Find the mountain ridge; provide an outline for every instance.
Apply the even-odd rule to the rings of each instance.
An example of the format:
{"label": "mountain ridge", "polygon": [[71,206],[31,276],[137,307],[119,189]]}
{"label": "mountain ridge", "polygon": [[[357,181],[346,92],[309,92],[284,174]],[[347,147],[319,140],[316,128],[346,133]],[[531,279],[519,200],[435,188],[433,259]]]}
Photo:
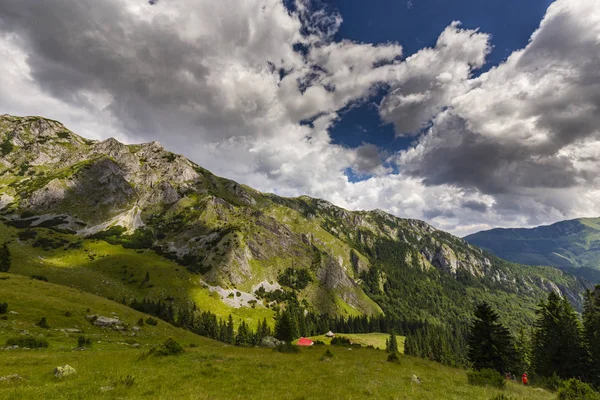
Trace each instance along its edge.
{"label": "mountain ridge", "polygon": [[600,218],[577,218],[531,228],[499,228],[479,232],[466,236],[466,240],[510,261],[532,265],[547,265],[563,269],[596,281],[600,280]]}
{"label": "mountain ridge", "polygon": [[550,269],[533,269],[504,262],[460,239],[419,220],[399,218],[381,211],[348,211],[324,200],[304,196],[289,198],[259,192],[247,186],[215,175],[182,156],[171,153],[155,142],[125,145],[112,138],[102,141],[91,141],[73,133],[58,122],[38,117],[16,117],[0,116],[0,206],[4,223],[24,231],[50,228],[70,238],[85,237],[152,251],[187,268],[195,284],[220,296],[223,303],[234,303],[229,296],[240,292],[236,305],[276,310],[290,299],[274,300],[274,295],[258,291],[260,285],[296,298],[315,312],[341,315],[385,313],[413,320],[444,321],[467,318],[466,306],[486,297],[499,304],[525,297],[530,320],[535,303],[547,290],[557,290],[579,305],[585,283]]}

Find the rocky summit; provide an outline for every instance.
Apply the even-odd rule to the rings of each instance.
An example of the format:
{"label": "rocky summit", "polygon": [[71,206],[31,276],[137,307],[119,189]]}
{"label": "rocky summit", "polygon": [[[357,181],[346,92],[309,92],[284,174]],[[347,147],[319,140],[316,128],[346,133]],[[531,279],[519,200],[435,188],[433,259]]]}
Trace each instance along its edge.
{"label": "rocky summit", "polygon": [[306,306],[320,313],[347,315],[386,313],[412,319],[440,321],[465,317],[473,302],[485,299],[507,310],[508,315],[522,312],[505,304],[516,301],[530,311],[547,291],[557,291],[579,305],[585,282],[552,268],[530,267],[506,262],[465,241],[417,220],[399,218],[381,211],[348,211],[323,200],[308,197],[286,198],[259,192],[249,187],[214,175],[183,156],[171,153],[156,142],[127,146],[112,138],[104,141],[87,140],[70,131],[59,122],[39,117],[19,117],[4,115],[0,118],[0,204],[3,222],[20,230],[45,228],[76,238],[94,238],[116,243],[135,243],[134,248],[152,251],[185,267],[188,280],[218,296],[225,307],[270,308],[279,300],[266,295],[275,291],[294,292]]}

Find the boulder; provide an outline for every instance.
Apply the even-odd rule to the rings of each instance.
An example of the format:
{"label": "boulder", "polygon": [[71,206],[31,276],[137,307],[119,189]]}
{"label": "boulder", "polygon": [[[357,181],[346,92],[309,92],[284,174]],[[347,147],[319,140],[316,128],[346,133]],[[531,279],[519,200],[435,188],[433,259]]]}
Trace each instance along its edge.
{"label": "boulder", "polygon": [[17,382],[23,380],[23,379],[20,375],[16,374],[11,374],[13,375],[9,375],[0,377],[0,383],[6,383]]}
{"label": "boulder", "polygon": [[413,374],[411,379],[412,383],[421,384],[421,379],[417,376],[414,374]]}
{"label": "boulder", "polygon": [[260,347],[270,348],[274,348],[281,344],[284,344],[285,342],[279,340],[272,336],[267,336],[262,338],[260,343]]}
{"label": "boulder", "polygon": [[111,318],[102,316],[98,316],[93,322],[94,325],[102,327],[108,327],[117,326],[121,324],[120,320],[116,318]]}
{"label": "boulder", "polygon": [[83,333],[83,331],[79,329],[73,328],[67,328],[63,330],[66,333]]}
{"label": "boulder", "polygon": [[56,377],[60,379],[61,379],[68,376],[76,374],[76,370],[72,367],[67,364],[67,365],[63,366],[59,366],[55,368],[53,372],[55,376]]}

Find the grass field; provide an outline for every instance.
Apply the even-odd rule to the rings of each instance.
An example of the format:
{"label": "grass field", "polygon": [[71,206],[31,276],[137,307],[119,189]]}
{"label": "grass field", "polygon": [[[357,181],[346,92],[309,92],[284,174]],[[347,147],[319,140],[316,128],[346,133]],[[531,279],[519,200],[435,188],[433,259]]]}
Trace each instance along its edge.
{"label": "grass field", "polygon": [[[389,335],[384,333],[376,333],[354,334],[350,334],[342,333],[337,336],[342,336],[350,339],[353,343],[357,343],[363,346],[372,346],[376,348],[376,349],[385,350],[386,346],[386,341],[389,337]],[[331,339],[323,335],[309,337],[310,339],[315,341],[318,340],[322,341],[327,344],[330,344]],[[397,336],[397,340],[400,352],[404,352],[404,345],[405,337],[401,336]]]}
{"label": "grass field", "polygon": [[[7,320],[0,320],[0,348],[7,338],[22,335],[26,330],[29,336],[42,336],[50,342],[50,348],[41,350],[0,350],[0,377],[17,373],[24,380],[15,382],[0,382],[0,399],[263,399],[267,398],[288,399],[489,399],[502,392],[514,399],[553,399],[554,394],[538,389],[526,388],[510,382],[505,390],[468,386],[466,371],[407,356],[401,356],[399,365],[386,362],[387,353],[376,349],[315,346],[301,350],[296,354],[282,354],[269,349],[233,347],[198,336],[160,321],[156,327],[145,325],[137,333],[130,329],[124,332],[94,326],[84,318],[90,313],[118,317],[130,325],[145,316],[118,303],[76,290],[12,274],[0,274],[0,302],[9,302],[9,310],[19,314],[6,313]],[[152,345],[160,343],[169,337],[173,337],[187,348],[185,353],[178,356],[140,358]],[[94,340],[90,350],[75,350],[77,334],[63,333],[64,328],[78,328]],[[77,370],[77,374],[60,380],[52,374],[54,367],[69,364]],[[361,339],[371,343],[385,339],[385,335],[358,335],[353,339]],[[47,330],[34,325],[43,315],[50,326]],[[320,360],[326,349],[330,349],[334,356],[327,361]],[[413,373],[421,378],[422,384],[411,383]],[[130,346],[134,342],[140,343],[140,347]]]}

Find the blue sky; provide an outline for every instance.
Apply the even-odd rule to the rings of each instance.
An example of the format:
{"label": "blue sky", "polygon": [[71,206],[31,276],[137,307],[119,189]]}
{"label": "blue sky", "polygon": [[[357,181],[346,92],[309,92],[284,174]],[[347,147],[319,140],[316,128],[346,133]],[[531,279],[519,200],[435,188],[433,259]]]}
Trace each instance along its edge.
{"label": "blue sky", "polygon": [[[112,136],[129,143],[157,140],[172,151],[182,154],[215,173],[266,192],[287,196],[310,195],[349,209],[381,209],[398,216],[421,219],[460,236],[488,228],[532,226],[571,218],[600,215],[600,73],[600,0],[585,0],[297,0],[167,0],[151,3],[147,0],[65,0],[41,1],[1,0],[0,5],[0,113],[43,116],[62,121],[71,130],[89,138],[103,140]],[[418,134],[395,137],[395,130]]]}
{"label": "blue sky", "polygon": [[[408,57],[423,48],[434,46],[439,35],[451,22],[457,20],[462,22],[462,27],[471,29],[478,28],[483,32],[491,34],[493,48],[486,65],[475,73],[477,75],[502,62],[515,50],[525,47],[531,35],[538,26],[551,1],[546,0],[376,0],[367,2],[360,0],[324,0],[323,2],[329,10],[335,10],[341,14],[343,22],[335,37],[336,40],[348,39],[359,42],[376,43],[397,42],[403,46],[404,57]],[[340,113],[341,118],[330,131],[333,142],[353,148],[365,143],[371,143],[391,153],[407,148],[415,141],[414,137],[395,137],[393,124],[383,124],[378,114],[377,107],[383,96],[379,95],[359,106],[348,107]],[[347,170],[347,176],[354,181],[368,178],[368,176],[358,176]]]}

